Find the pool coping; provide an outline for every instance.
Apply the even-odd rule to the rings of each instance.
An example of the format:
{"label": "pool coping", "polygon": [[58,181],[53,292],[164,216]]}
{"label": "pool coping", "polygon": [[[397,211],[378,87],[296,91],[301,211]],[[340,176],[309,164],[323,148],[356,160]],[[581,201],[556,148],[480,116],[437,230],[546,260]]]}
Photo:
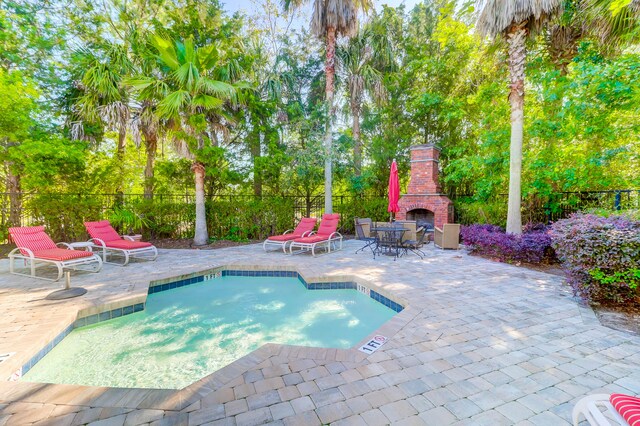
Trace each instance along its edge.
{"label": "pool coping", "polygon": [[[18,392],[27,385],[42,385],[48,387],[66,387],[83,388],[88,393],[97,388],[108,394],[101,396],[97,402],[104,400],[105,406],[182,410],[209,393],[227,384],[272,356],[285,356],[291,358],[301,358],[336,361],[362,362],[369,356],[356,349],[376,335],[380,334],[390,339],[419,313],[406,300],[382,288],[374,283],[354,275],[322,276],[308,276],[292,266],[275,266],[228,264],[204,269],[199,271],[152,280],[147,283],[147,291],[143,296],[139,295],[78,310],[75,320],[48,342],[17,371],[7,383],[17,385]],[[339,283],[353,283],[355,288],[349,287],[365,294],[374,300],[397,312],[394,316],[349,349],[311,347],[268,343],[242,357],[181,389],[118,388],[26,382],[17,381],[75,328],[93,324],[144,310],[148,295],[184,286],[225,275],[238,276],[269,276],[298,277],[305,287],[315,286],[309,290],[325,290],[338,289]],[[135,399],[121,397],[117,401],[111,393],[118,395],[124,391],[134,391],[143,393]],[[388,304],[395,303],[400,309],[396,310]],[[160,290],[152,291],[153,287]],[[146,396],[141,400],[141,395]]]}

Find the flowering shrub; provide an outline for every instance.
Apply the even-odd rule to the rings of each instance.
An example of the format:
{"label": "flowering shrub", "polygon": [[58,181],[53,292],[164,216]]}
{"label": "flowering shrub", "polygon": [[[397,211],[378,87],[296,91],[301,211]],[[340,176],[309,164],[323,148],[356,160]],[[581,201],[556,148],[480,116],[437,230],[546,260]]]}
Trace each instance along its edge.
{"label": "flowering shrub", "polygon": [[638,285],[640,281],[640,223],[623,216],[604,217],[591,214],[576,214],[567,219],[560,220],[553,225],[551,230],[552,244],[567,273],[569,282],[572,286],[575,293],[593,300],[611,300],[619,302],[633,300],[640,302],[640,289]]}
{"label": "flowering shrub", "polygon": [[546,225],[526,225],[523,235],[506,234],[503,228],[493,225],[485,225],[475,224],[461,228],[461,234],[464,244],[474,253],[492,257],[508,262],[549,263],[555,261],[555,256],[551,246],[551,240]]}

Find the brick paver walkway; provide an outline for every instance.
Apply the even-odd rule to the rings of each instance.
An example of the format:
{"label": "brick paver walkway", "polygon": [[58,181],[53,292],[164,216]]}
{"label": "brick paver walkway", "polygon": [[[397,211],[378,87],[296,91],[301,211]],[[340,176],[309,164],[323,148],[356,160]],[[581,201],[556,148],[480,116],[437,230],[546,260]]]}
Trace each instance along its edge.
{"label": "brick paver walkway", "polygon": [[[0,260],[0,353],[16,353],[0,364],[0,425],[52,424],[57,425],[93,424],[211,425],[298,424],[383,425],[387,424],[552,425],[568,424],[573,403],[586,394],[605,392],[640,393],[640,337],[601,326],[590,309],[581,307],[563,286],[559,277],[468,256],[462,252],[443,252],[430,247],[424,261],[410,254],[395,262],[389,258],[373,260],[369,253],[353,254],[359,243],[350,240],[343,251],[315,258],[263,252],[257,245],[209,251],[162,250],[157,262],[136,263],[124,268],[107,265],[101,274],[74,274],[73,282],[90,290],[83,298],[54,302],[43,299],[56,285],[8,274],[8,261]],[[298,347],[269,344],[183,390],[124,389],[9,382],[10,375],[78,317],[144,301],[149,281],[221,266],[234,268],[296,269],[309,281],[357,281],[407,304],[407,308],[378,330],[391,340],[374,354],[367,357],[357,351]]]}

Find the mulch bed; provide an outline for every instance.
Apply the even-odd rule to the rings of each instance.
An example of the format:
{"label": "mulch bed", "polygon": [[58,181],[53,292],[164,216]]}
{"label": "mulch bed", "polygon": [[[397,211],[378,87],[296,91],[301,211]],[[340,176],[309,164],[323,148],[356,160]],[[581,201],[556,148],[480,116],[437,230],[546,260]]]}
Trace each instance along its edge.
{"label": "mulch bed", "polygon": [[529,269],[540,272],[548,273],[554,275],[560,276],[564,276],[564,272],[559,263],[543,264],[534,264],[523,262],[514,262],[516,263],[503,262],[499,259],[474,253],[469,253],[469,255],[482,258],[493,261],[503,263],[508,263],[512,265]]}
{"label": "mulch bed", "polygon": [[[155,240],[150,240],[150,242],[159,248],[168,249],[196,249],[209,250],[223,248],[246,245],[261,242],[257,240],[242,242],[223,240],[216,240],[204,246],[193,246],[193,239],[157,239]],[[15,248],[15,244],[0,244],[0,258],[4,258]]]}
{"label": "mulch bed", "polygon": [[149,241],[158,248],[167,249],[194,249],[209,250],[253,244],[260,242],[262,242],[257,240],[243,241],[243,242],[224,240],[215,240],[204,246],[193,246],[193,239],[157,239]]}
{"label": "mulch bed", "polygon": [[0,244],[0,257],[6,257],[15,247],[15,245],[13,244]]}

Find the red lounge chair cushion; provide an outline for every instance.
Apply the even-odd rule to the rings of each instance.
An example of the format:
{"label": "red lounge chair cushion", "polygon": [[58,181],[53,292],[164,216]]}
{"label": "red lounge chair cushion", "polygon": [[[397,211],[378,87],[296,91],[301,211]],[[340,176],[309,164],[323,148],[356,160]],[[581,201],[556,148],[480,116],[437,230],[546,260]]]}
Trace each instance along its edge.
{"label": "red lounge chair cushion", "polygon": [[610,402],[618,412],[630,426],[640,426],[640,398],[634,397],[627,395],[614,393],[610,397]]}
{"label": "red lounge chair cushion", "polygon": [[315,227],[317,220],[314,218],[302,218],[297,226],[294,231],[288,234],[277,235],[271,236],[266,239],[269,241],[284,242],[299,238],[304,234],[312,231]]}
{"label": "red lounge chair cushion", "polygon": [[113,229],[108,220],[102,220],[104,221],[90,222],[85,222],[85,226],[90,236],[95,239],[100,239],[106,243],[112,241],[122,240],[117,232]]}
{"label": "red lounge chair cushion", "polygon": [[104,242],[108,248],[114,248],[128,250],[132,250],[150,247],[154,246],[151,243],[145,242],[125,240],[119,240],[115,241]]}
{"label": "red lounge chair cushion", "polygon": [[299,236],[307,232],[313,231],[317,222],[318,221],[314,218],[302,218],[299,223],[298,225],[292,233],[295,234]]}
{"label": "red lounge chair cushion", "polygon": [[296,234],[293,233],[289,234],[285,234],[281,235],[271,236],[267,239],[270,241],[276,241],[281,242],[290,241],[301,237],[302,234]]}
{"label": "red lounge chair cushion", "polygon": [[53,248],[51,249],[41,250],[33,253],[35,258],[57,261],[64,261],[82,258],[91,257],[93,256],[93,253],[87,251],[75,250],[70,250],[59,248]]}
{"label": "red lounge chair cushion", "polygon": [[336,232],[338,225],[338,219],[323,219],[321,223],[317,232],[317,235],[322,235],[326,240],[332,233]]}
{"label": "red lounge chair cushion", "polygon": [[327,214],[329,213],[322,215],[322,220],[338,220],[338,222],[340,218],[340,214],[339,213]]}
{"label": "red lounge chair cushion", "polygon": [[327,235],[313,235],[308,237],[296,238],[293,242],[300,243],[305,243],[310,244],[324,241],[328,240],[329,236]]}
{"label": "red lounge chair cushion", "polygon": [[[30,249],[33,253],[43,250],[52,249],[56,249],[57,247],[53,240],[44,232],[44,226],[35,226],[33,227],[15,227],[9,228],[9,232],[13,240],[18,247],[24,247]],[[20,250],[23,255],[28,256],[28,253],[24,250]]]}

